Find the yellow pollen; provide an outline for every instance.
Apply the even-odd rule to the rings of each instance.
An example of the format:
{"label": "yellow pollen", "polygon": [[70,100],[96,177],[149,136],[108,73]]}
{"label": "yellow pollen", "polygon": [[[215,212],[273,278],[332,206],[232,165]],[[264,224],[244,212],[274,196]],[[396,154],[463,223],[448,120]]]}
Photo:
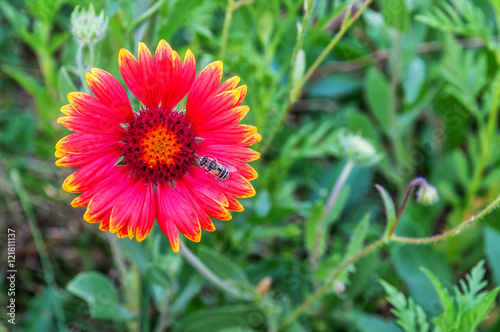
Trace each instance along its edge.
{"label": "yellow pollen", "polygon": [[178,145],[176,135],[163,126],[158,127],[149,131],[141,141],[141,144],[143,148],[143,160],[147,163],[150,169],[159,164],[163,164],[170,165],[174,163],[174,158],[181,150],[180,146]]}

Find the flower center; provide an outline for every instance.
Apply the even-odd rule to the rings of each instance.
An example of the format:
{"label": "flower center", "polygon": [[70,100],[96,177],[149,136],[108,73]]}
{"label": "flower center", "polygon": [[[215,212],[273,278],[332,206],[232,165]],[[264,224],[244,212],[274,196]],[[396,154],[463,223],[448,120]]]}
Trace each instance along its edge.
{"label": "flower center", "polygon": [[122,150],[125,164],[132,169],[134,175],[143,178],[148,182],[159,183],[170,182],[182,177],[196,161],[195,151],[197,147],[194,131],[181,112],[168,112],[158,109],[142,109],[137,117],[131,122],[123,139]]}

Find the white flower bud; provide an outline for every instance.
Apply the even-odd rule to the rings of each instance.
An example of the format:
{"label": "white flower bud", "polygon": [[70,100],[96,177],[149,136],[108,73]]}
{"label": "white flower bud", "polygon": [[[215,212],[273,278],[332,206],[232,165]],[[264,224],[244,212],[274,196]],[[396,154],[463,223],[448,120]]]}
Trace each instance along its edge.
{"label": "white flower bud", "polygon": [[105,35],[108,22],[108,18],[103,11],[97,16],[96,16],[94,8],[91,4],[88,10],[82,9],[81,11],[79,6],[76,6],[71,15],[71,31],[74,37],[79,43],[91,45],[95,44],[102,39]]}
{"label": "white flower bud", "polygon": [[433,205],[440,200],[439,199],[439,198],[437,190],[435,187],[427,183],[421,183],[421,184],[417,192],[417,201],[419,204],[426,205]]}
{"label": "white flower bud", "polygon": [[341,151],[344,157],[351,160],[360,165],[366,166],[370,166],[377,163],[381,158],[381,157],[371,143],[366,140],[358,135],[348,134],[341,132],[339,138],[339,143]]}

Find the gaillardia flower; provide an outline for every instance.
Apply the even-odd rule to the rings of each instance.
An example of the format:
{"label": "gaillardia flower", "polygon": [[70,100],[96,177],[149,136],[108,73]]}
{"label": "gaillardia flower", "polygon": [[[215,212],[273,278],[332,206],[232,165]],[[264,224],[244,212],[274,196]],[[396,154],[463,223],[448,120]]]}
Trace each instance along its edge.
{"label": "gaillardia flower", "polygon": [[[122,49],[119,54],[119,68],[126,85],[141,104],[138,110],[133,110],[124,88],[112,75],[102,69],[93,69],[85,76],[94,96],[74,91],[68,95],[69,103],[60,109],[64,115],[57,121],[74,133],[62,138],[56,145],[57,166],[80,167],[64,181],[63,190],[74,193],[82,193],[71,202],[72,207],[88,206],[83,218],[90,223],[100,223],[100,229],[141,241],[149,234],[156,220],[176,253],[179,249],[179,230],[187,239],[200,242],[202,228],[209,231],[216,230],[211,218],[231,220],[228,210],[243,211],[243,206],[235,199],[253,196],[255,192],[249,181],[257,178],[257,172],[246,163],[259,158],[259,153],[247,148],[261,139],[256,127],[239,124],[250,108],[242,105],[247,89],[245,85],[237,87],[240,79],[234,76],[220,84],[223,64],[219,61],[211,63],[197,75],[194,55],[188,49],[183,61],[167,42],[161,40],[154,56],[142,42],[138,46],[138,61],[129,51]],[[176,106],[187,94],[186,107],[182,109]],[[199,164],[202,157],[205,162],[203,167]]]}

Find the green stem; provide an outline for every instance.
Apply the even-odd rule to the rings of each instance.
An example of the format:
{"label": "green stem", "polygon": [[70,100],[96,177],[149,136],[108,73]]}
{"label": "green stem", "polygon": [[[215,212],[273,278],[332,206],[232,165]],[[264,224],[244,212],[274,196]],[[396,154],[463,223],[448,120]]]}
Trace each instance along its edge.
{"label": "green stem", "polygon": [[[298,98],[305,84],[310,78],[327,55],[336,45],[350,27],[368,7],[373,0],[367,0],[357,12],[350,18],[344,22],[338,32],[318,57],[308,70],[300,82],[296,84],[294,88],[290,92],[290,96],[284,104],[283,111],[282,110],[275,124],[269,124],[270,130],[269,134],[265,136],[265,142],[260,149],[261,155],[265,155],[278,131],[285,119],[292,105]],[[302,31],[306,28],[305,24],[302,25]],[[296,45],[295,50],[300,50]],[[292,79],[292,74],[288,79]],[[306,18],[304,17],[304,23]],[[292,65],[292,71],[293,69],[293,63]]]}
{"label": "green stem", "polygon": [[345,164],[331,191],[324,209],[320,218],[316,232],[314,247],[313,252],[311,258],[311,263],[315,269],[318,265],[320,253],[320,245],[322,232],[324,232],[324,225],[328,216],[339,196],[351,172],[355,165],[354,161],[348,160]]}
{"label": "green stem", "polygon": [[219,58],[222,62],[224,60],[227,44],[229,29],[232,18],[232,14],[234,9],[234,0],[228,0],[227,8],[223,25],[221,45],[219,56]]}
{"label": "green stem", "polygon": [[348,20],[342,25],[339,31],[322,52],[308,70],[301,81],[297,86],[297,90],[301,91],[303,87],[319,66],[327,55],[336,45],[353,23],[357,21],[361,14],[366,10],[373,0],[367,0],[357,12]]}
{"label": "green stem", "polygon": [[289,315],[285,318],[283,322],[279,325],[278,330],[282,330],[288,326],[296,320],[300,314],[301,314],[306,310],[317,300],[321,297],[332,287],[333,283],[342,271],[355,262],[361,258],[367,255],[386,243],[384,238],[382,238],[377,241],[361,250],[357,254],[346,260],[335,270],[333,274],[322,287],[317,290]]}
{"label": "green stem", "polygon": [[89,93],[88,86],[86,83],[85,76],[85,68],[83,56],[83,52],[84,44],[79,43],[76,55],[77,68],[78,72],[81,82],[82,88],[84,92]]}
{"label": "green stem", "polygon": [[451,236],[459,234],[463,230],[470,226],[475,222],[482,218],[500,205],[500,195],[495,200],[480,212],[471,218],[462,222],[461,224],[454,228],[441,234],[424,238],[417,238],[401,237],[394,235],[385,238],[383,237],[370,245],[366,247],[350,258],[346,260],[335,270],[333,274],[325,283],[322,287],[317,290],[289,315],[283,320],[278,329],[281,330],[288,326],[292,323],[319,298],[321,297],[332,287],[335,280],[343,270],[383,245],[391,242],[395,242],[413,244],[426,244],[441,241]]}
{"label": "green stem", "polygon": [[[118,271],[122,288],[124,292],[126,306],[131,312],[135,312],[136,307],[135,302],[135,298],[133,293],[134,289],[129,283],[126,269],[125,265],[125,261],[119,241],[118,237],[116,235],[109,232],[106,232],[107,237],[110,245],[112,256],[114,263]],[[136,331],[138,326],[137,322],[129,321],[127,324],[129,331]]]}
{"label": "green stem", "polygon": [[65,331],[65,318],[63,309],[60,302],[55,293],[56,287],[53,269],[49,257],[40,229],[38,228],[38,224],[30,202],[29,197],[24,188],[21,177],[16,169],[12,169],[10,173],[10,177],[18,195],[35,242],[35,245],[40,257],[45,281],[48,289],[50,299],[59,331]]}

